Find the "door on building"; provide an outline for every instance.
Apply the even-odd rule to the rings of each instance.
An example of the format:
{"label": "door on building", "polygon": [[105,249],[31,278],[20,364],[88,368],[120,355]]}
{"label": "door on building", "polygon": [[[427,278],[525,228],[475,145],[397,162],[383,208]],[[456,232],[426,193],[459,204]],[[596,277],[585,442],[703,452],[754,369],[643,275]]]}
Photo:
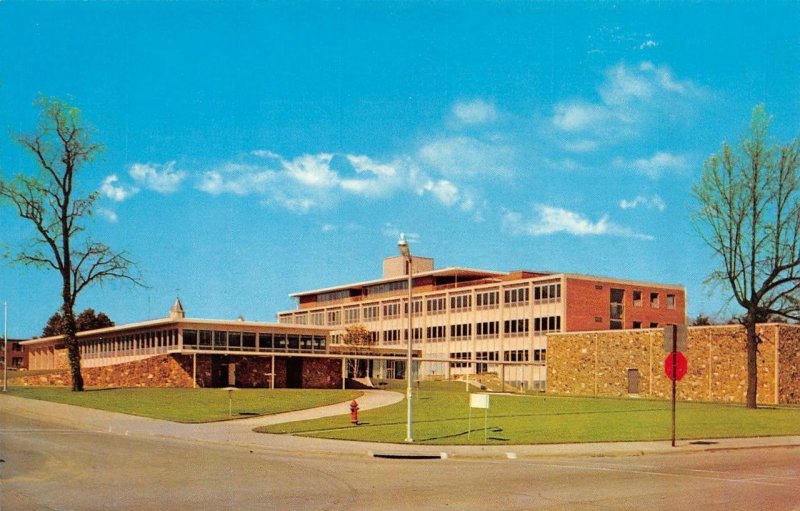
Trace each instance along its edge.
{"label": "door on building", "polygon": [[303,378],[303,358],[289,358],[287,361],[287,375],[286,380],[287,388],[302,388]]}
{"label": "door on building", "polygon": [[638,369],[628,369],[627,373],[628,381],[628,394],[639,394],[640,381],[640,377]]}
{"label": "door on building", "polygon": [[236,385],[236,363],[229,363],[228,365],[227,378],[227,382],[228,386],[232,387]]}

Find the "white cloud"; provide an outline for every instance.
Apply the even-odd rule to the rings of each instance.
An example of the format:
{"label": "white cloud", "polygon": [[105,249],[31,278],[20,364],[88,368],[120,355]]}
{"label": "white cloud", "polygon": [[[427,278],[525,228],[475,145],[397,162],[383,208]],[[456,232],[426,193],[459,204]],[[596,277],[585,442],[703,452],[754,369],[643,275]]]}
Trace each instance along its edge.
{"label": "white cloud", "polygon": [[337,229],[338,228],[334,225],[330,224],[325,223],[327,224],[323,224],[321,228],[322,232],[326,233],[336,231]]}
{"label": "white cloud", "polygon": [[275,172],[264,168],[248,165],[230,163],[210,171],[204,172],[197,187],[200,190],[213,195],[219,195],[223,193],[230,193],[242,196],[264,192],[276,178]]}
{"label": "white cloud", "polygon": [[484,124],[496,121],[498,117],[498,113],[494,105],[478,98],[477,100],[457,102],[452,106],[452,114],[459,123],[465,125],[473,125]]}
{"label": "white cloud", "polygon": [[657,42],[651,39],[648,39],[639,46],[639,50],[643,50],[646,48],[652,48],[658,46]]}
{"label": "white cloud", "polygon": [[615,168],[623,168],[628,167],[639,173],[655,179],[666,173],[681,173],[686,171],[691,168],[691,164],[688,158],[684,155],[674,154],[667,152],[659,151],[649,158],[641,158],[631,161],[627,161],[622,158],[615,158],[612,163]]}
{"label": "white cloud", "polygon": [[101,184],[100,191],[105,196],[116,202],[121,202],[129,198],[138,193],[139,189],[135,187],[125,187],[127,186],[117,184],[119,180],[117,175],[113,174],[105,178]]}
{"label": "white cloud", "polygon": [[458,188],[452,183],[446,180],[439,180],[437,181],[429,181],[425,184],[424,189],[429,192],[431,192],[433,196],[443,204],[447,206],[452,206],[458,202],[459,196]]}
{"label": "white cloud", "polygon": [[187,176],[187,172],[175,170],[175,162],[173,161],[163,165],[150,163],[146,164],[136,163],[132,165],[129,174],[141,185],[147,188],[160,193],[171,193],[176,191],[182,182]]}
{"label": "white cloud", "polygon": [[619,204],[620,208],[625,209],[635,209],[641,206],[651,209],[656,209],[663,212],[666,208],[666,204],[664,202],[658,195],[654,195],[648,198],[640,195],[631,200],[621,200]]}
{"label": "white cloud", "polygon": [[330,165],[333,155],[331,154],[324,153],[316,155],[310,155],[306,154],[296,158],[290,162],[283,161],[283,167],[291,178],[303,185],[316,188],[330,188],[336,185],[338,181],[338,176],[331,170]]}
{"label": "white cloud", "polygon": [[513,157],[513,150],[506,145],[490,144],[471,137],[452,137],[439,139],[423,145],[419,150],[418,157],[422,164],[446,176],[471,177],[491,175],[492,176],[509,176],[511,172],[511,164]]}
{"label": "white cloud", "polygon": [[703,94],[702,90],[691,81],[677,79],[669,68],[645,61],[636,66],[618,64],[607,69],[603,81],[597,88],[598,101],[579,98],[560,102],[554,105],[550,122],[552,127],[569,137],[577,137],[561,141],[562,147],[571,152],[584,152],[596,149],[602,145],[615,144],[627,139],[639,137],[645,129],[657,122],[663,123],[665,119],[680,119],[692,103]]}
{"label": "white cloud", "polygon": [[515,234],[520,234],[534,236],[542,236],[563,233],[578,236],[599,236],[604,235],[649,240],[653,240],[651,236],[636,233],[630,229],[611,222],[607,214],[602,215],[597,221],[592,221],[581,214],[561,208],[544,205],[535,205],[535,217],[531,219],[525,219],[518,213],[511,211],[506,211],[503,220],[504,228]]}
{"label": "white cloud", "polygon": [[98,214],[104,218],[111,223],[118,223],[118,215],[112,210],[104,208],[97,208],[96,210]]}

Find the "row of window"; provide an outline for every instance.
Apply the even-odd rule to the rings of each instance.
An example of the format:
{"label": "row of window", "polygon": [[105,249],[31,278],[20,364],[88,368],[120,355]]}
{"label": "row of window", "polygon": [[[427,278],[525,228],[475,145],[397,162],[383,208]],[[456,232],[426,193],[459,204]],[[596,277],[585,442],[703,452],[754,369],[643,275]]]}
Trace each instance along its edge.
{"label": "row of window", "polygon": [[[451,354],[450,358],[458,360],[464,360],[464,362],[453,362],[451,367],[462,368],[468,367],[472,364],[467,360],[475,360],[477,372],[485,372],[488,364],[480,362],[495,362],[499,361],[499,351],[490,351],[488,352],[475,352],[474,357],[472,352],[456,352]],[[503,361],[510,362],[526,362],[530,361],[529,350],[507,350],[503,352]],[[533,352],[533,361],[542,362],[546,362],[546,349],[535,349]]]}
{"label": "row of window", "polygon": [[177,348],[178,342],[177,330],[160,330],[92,339],[81,341],[80,350],[82,357],[105,357],[144,353],[170,348]]}
{"label": "row of window", "polygon": [[[510,337],[529,335],[531,323],[529,319],[504,320],[502,333]],[[561,331],[561,316],[533,318],[534,333],[553,332]],[[500,321],[489,321],[487,322],[475,323],[475,331],[478,338],[498,337],[500,333]],[[473,329],[472,323],[450,325],[450,340],[460,340],[472,337]],[[425,339],[430,342],[441,342],[446,339],[447,327],[443,325],[427,327]],[[382,340],[386,343],[399,343],[401,336],[401,329],[383,330]],[[422,340],[422,328],[414,328],[414,340]],[[405,341],[408,337],[408,329],[404,329],[402,337]]]}
{"label": "row of window", "polygon": [[[660,308],[660,294],[657,292],[651,292],[649,295],[649,303],[651,308]],[[636,307],[640,307],[643,305],[642,290],[633,290],[633,305]],[[666,309],[675,309],[676,294],[666,294]]]}
{"label": "row of window", "polygon": [[326,348],[326,337],[321,335],[299,334],[271,333],[236,332],[209,330],[201,330],[185,329],[183,333],[183,345],[185,349],[244,351],[279,351],[324,352]]}
{"label": "row of window", "polygon": [[[364,322],[377,321],[381,315],[385,319],[401,318],[401,314],[408,314],[408,305],[406,301],[401,309],[400,302],[377,305],[367,305],[360,309],[356,307],[344,308],[344,317],[342,318],[340,310],[328,311],[327,315],[321,311],[312,312],[308,315],[304,314],[296,314],[293,322],[297,324],[328,325],[341,325],[343,320],[344,324],[354,324],[359,322],[361,314]],[[556,284],[533,286],[534,303],[546,303],[561,300],[561,284]],[[504,291],[504,303],[509,306],[525,305],[529,303],[530,295],[530,287],[521,287]],[[475,294],[475,304],[478,310],[496,308],[500,306],[500,291],[487,291]],[[448,300],[444,296],[425,299],[425,309],[428,315],[444,314],[447,310]],[[472,294],[450,296],[449,305],[451,311],[467,311],[473,308]],[[423,308],[423,300],[419,299],[412,302],[412,314],[421,316]],[[343,297],[342,292],[326,293],[331,296],[331,300]],[[281,317],[281,321],[292,322],[291,316]],[[398,283],[377,286],[393,286]]]}

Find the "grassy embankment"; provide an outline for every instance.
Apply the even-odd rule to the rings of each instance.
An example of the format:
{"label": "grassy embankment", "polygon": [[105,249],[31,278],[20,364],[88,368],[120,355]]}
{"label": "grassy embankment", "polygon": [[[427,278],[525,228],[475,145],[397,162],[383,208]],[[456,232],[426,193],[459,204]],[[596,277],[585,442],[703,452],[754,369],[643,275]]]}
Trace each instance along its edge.
{"label": "grassy embankment", "polygon": [[[230,420],[228,391],[220,389],[138,388],[112,389],[91,388],[77,393],[62,387],[17,387],[11,386],[8,393],[12,396],[49,401],[178,422],[193,423]],[[349,401],[361,395],[360,391],[349,390],[237,389],[232,394],[232,418],[240,418],[279,413],[310,408]]]}
{"label": "grassy embankment", "polygon": [[[491,395],[486,440],[484,440],[484,410],[474,408],[470,425],[469,398],[463,383],[430,382],[422,384],[420,391],[414,395],[414,439],[417,444],[522,444],[669,440],[671,435],[671,402],[658,400],[560,397],[541,395]],[[677,437],[684,440],[709,438],[800,435],[800,407],[763,407],[754,411],[738,405],[683,402],[677,404]],[[406,405],[403,401],[389,407],[360,412],[360,426],[352,427],[347,416],[343,416],[263,427],[256,431],[270,433],[287,433],[334,439],[387,442],[401,442],[405,439]],[[393,382],[387,388],[403,391],[404,387]]]}

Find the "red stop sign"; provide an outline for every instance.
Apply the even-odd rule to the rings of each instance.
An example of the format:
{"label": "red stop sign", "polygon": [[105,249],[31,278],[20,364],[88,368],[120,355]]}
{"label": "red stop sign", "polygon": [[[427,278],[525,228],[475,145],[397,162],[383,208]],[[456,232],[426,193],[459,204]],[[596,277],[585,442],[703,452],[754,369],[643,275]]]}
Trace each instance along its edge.
{"label": "red stop sign", "polygon": [[[687,371],[687,360],[684,354],[680,352],[676,352],[674,353],[670,353],[666,358],[664,364],[665,373],[670,380],[681,380]],[[675,362],[674,366],[675,370],[675,374],[673,374],[673,357],[675,357]]]}

